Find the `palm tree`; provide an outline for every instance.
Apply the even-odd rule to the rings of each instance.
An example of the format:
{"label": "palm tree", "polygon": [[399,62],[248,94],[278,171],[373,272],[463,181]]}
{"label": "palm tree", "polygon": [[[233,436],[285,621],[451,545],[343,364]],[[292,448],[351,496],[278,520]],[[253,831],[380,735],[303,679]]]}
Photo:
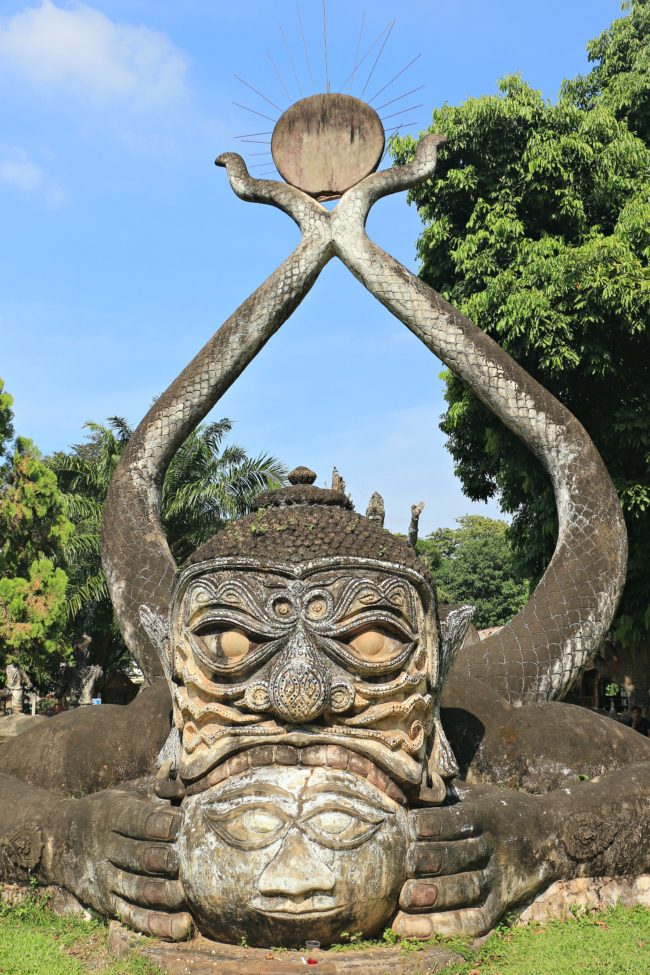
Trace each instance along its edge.
{"label": "palm tree", "polygon": [[[111,478],[133,431],[123,417],[110,417],[105,425],[89,422],[84,425],[90,432],[86,442],[73,446],[71,453],[57,452],[46,461],[56,473],[64,501],[64,512],[77,528],[64,551],[65,569],[69,577],[68,612],[72,629],[86,631],[93,636],[92,658],[106,667],[127,661],[128,654],[116,627],[100,559],[100,539],[103,505]],[[224,438],[232,429],[231,420],[225,419],[200,426],[188,437],[171,462],[163,483],[161,511],[169,545],[177,561],[181,561],[228,522],[249,512],[256,496],[260,491],[280,486],[286,480],[286,468],[277,458],[264,454],[251,459],[242,447],[233,444],[223,445]]]}

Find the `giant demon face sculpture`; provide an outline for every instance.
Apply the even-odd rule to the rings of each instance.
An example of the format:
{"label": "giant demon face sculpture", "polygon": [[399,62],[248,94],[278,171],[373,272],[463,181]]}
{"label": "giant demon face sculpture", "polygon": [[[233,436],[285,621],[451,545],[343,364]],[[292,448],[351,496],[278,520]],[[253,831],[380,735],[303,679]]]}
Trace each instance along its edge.
{"label": "giant demon face sculpture", "polygon": [[370,520],[352,512],[346,495],[298,483],[262,497],[257,512],[223,531],[194,555],[179,575],[172,603],[170,642],[173,671],[176,725],[181,733],[180,775],[190,790],[212,784],[224,762],[245,749],[263,745],[289,745],[300,748],[317,744],[342,746],[369,759],[411,794],[425,786],[444,798],[443,778],[455,773],[436,713],[441,681],[441,645],[433,584],[412,549]]}
{"label": "giant demon face sculpture", "polygon": [[432,582],[413,549],[368,518],[356,515],[343,492],[314,488],[312,473],[300,468],[290,476],[293,486],[261,496],[256,512],[225,529],[195,553],[179,574],[173,592],[168,635],[163,650],[172,687],[177,746],[176,764],[184,792],[185,823],[180,846],[181,874],[191,908],[204,933],[231,940],[244,932],[250,943],[299,943],[309,936],[331,941],[347,926],[370,933],[391,919],[406,872],[408,797],[438,804],[445,800],[447,779],[457,771],[439,721],[439,697],[444,677],[471,613],[467,609],[441,634]]}
{"label": "giant demon face sculpture", "polygon": [[[439,627],[432,583],[412,550],[373,521],[354,515],[344,494],[316,489],[306,471],[297,471],[291,487],[262,498],[258,511],[218,534],[179,573],[160,525],[159,488],[171,459],[186,438],[294,310],[330,259],[336,257],[530,448],[551,475],[559,507],[559,538],[553,559],[526,607],[502,630],[462,654],[463,671],[486,681],[515,704],[562,697],[611,621],[625,576],[625,535],[618,498],[593,445],[575,419],[483,333],[368,238],[365,225],[371,206],[380,198],[431,178],[443,137],[429,135],[420,141],[410,164],[374,173],[384,150],[383,128],[374,110],[348,95],[329,93],[302,100],[281,117],[272,136],[272,155],[285,182],[251,178],[241,157],[229,152],[218,158],[241,199],[278,206],[299,225],[303,238],[297,248],[219,330],[154,406],[135,432],[114,476],[104,510],[103,565],[122,634],[148,678],[165,673],[173,693],[175,732],[169,743],[187,813],[181,869],[193,913],[206,931],[234,937],[233,918],[241,913],[249,940],[281,941],[305,928],[287,923],[287,914],[311,918],[310,936],[328,938],[335,920],[356,923],[349,905],[372,900],[362,862],[401,817],[385,803],[442,803],[456,767],[438,718],[440,692],[470,615],[463,609]],[[314,888],[291,892],[277,865],[305,858],[318,882]],[[366,813],[368,831],[349,822],[342,793],[360,791],[383,812]],[[373,926],[388,910],[389,895],[362,923]],[[400,844],[395,838],[392,870],[404,871]],[[360,867],[352,876],[345,864],[351,848]],[[341,201],[330,211],[318,201],[337,197]]]}

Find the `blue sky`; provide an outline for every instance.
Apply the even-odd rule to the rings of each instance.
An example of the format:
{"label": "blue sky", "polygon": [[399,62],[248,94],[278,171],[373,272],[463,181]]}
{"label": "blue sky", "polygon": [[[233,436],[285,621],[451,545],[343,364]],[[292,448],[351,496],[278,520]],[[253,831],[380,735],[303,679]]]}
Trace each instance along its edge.
{"label": "blue sky", "polygon": [[[278,113],[233,78],[238,73],[283,108],[312,88],[293,0],[229,2],[218,0],[104,0],[85,5],[57,0],[0,0],[0,372],[15,400],[16,429],[47,452],[81,440],[83,422],[119,413],[135,423],[223,320],[268,276],[298,242],[297,230],[284,213],[238,201],[213,163],[216,154],[237,148],[235,135],[269,129],[272,124],[232,105],[233,99],[276,117]],[[444,407],[439,363],[336,262],[331,262],[301,307],[216,407],[215,414],[236,420],[234,438],[253,453],[270,451],[290,465],[305,464],[317,471],[322,484],[336,464],[361,511],[374,489],[385,496],[388,528],[405,531],[411,502],[426,501],[421,527],[425,533],[467,512],[499,514],[496,505],[473,505],[463,497],[437,424]],[[387,99],[424,83],[425,89],[398,105],[424,104],[403,118],[414,133],[426,126],[433,106],[494,92],[498,77],[516,71],[553,101],[563,78],[587,69],[585,44],[620,14],[620,0],[445,0],[328,0],[328,68],[334,91],[352,70],[363,12],[362,54],[393,18],[398,18],[365,94],[370,96],[419,53],[422,57],[386,92]],[[368,229],[380,245],[415,270],[414,245],[421,225],[402,194],[377,204]],[[316,87],[324,90],[321,0],[300,0],[306,43]],[[357,73],[353,93],[360,94],[375,58],[372,52]],[[275,74],[269,55],[278,67],[290,99]]]}

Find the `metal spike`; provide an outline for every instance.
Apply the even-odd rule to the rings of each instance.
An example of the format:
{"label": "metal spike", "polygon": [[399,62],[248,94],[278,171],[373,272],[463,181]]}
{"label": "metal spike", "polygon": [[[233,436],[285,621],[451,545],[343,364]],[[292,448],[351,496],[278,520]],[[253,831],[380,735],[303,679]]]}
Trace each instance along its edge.
{"label": "metal spike", "polygon": [[380,50],[374,63],[363,89],[361,93],[362,98],[375,70],[376,67],[381,57],[396,22],[396,18],[392,22],[385,39],[381,46]]}
{"label": "metal spike", "polygon": [[323,24],[324,53],[325,59],[325,66],[326,88],[328,94],[330,91],[329,73],[328,60],[327,35],[326,8],[326,0],[322,0]]}
{"label": "metal spike", "polygon": [[250,108],[238,102],[234,101],[233,102],[234,105],[259,116],[267,119],[275,123],[277,120],[265,114]]}
{"label": "metal spike", "polygon": [[291,101],[292,97],[273,59],[270,54],[267,56],[271,63],[275,73],[288,99]]}
{"label": "metal spike", "polygon": [[389,106],[394,103],[416,92],[424,89],[425,85],[421,85],[413,89],[376,107],[376,111],[378,112],[382,109]]}
{"label": "metal spike", "polygon": [[371,97],[368,101],[371,102],[380,94],[387,88],[420,58],[422,54],[418,54],[388,82]]}
{"label": "metal spike", "polygon": [[296,83],[299,96],[303,95],[302,94],[300,83],[293,59],[282,25],[280,23],[278,26],[286,49],[289,61]]}
{"label": "metal spike", "polygon": [[385,121],[389,119],[400,115],[408,111],[414,110],[420,107],[423,107],[423,103],[408,107],[394,113],[390,115],[381,117],[382,121]]}
{"label": "metal spike", "polygon": [[371,44],[359,62],[353,70],[351,74],[347,77],[343,83],[342,88],[346,86],[348,82],[352,79],[358,69],[364,62],[374,49],[391,25],[390,21]]}
{"label": "metal spike", "polygon": [[307,45],[302,18],[300,4],[299,0],[296,4],[297,14],[301,36],[302,37],[303,47],[309,75],[312,87],[315,91],[316,87]]}
{"label": "metal spike", "polygon": [[284,112],[282,108],[273,102],[266,96],[256,88],[242,78],[238,75],[234,73],[234,77],[243,84],[258,95],[263,99],[269,104],[276,109],[281,113]]}
{"label": "metal spike", "polygon": [[365,20],[365,12],[363,12],[361,22],[354,59],[352,75],[351,74],[350,89],[354,78],[354,77],[359,65],[358,57],[359,58],[360,47],[362,38]]}

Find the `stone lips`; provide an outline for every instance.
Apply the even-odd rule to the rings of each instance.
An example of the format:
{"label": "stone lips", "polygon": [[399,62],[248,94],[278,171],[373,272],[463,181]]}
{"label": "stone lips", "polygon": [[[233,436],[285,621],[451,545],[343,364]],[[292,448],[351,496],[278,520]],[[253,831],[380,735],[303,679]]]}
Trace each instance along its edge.
{"label": "stone lips", "polygon": [[271,147],[274,162],[283,178],[289,183],[318,199],[336,198],[377,169],[384,151],[385,139],[383,126],[378,115],[369,105],[351,96],[338,93],[312,95],[295,103],[280,118],[273,131]]}

